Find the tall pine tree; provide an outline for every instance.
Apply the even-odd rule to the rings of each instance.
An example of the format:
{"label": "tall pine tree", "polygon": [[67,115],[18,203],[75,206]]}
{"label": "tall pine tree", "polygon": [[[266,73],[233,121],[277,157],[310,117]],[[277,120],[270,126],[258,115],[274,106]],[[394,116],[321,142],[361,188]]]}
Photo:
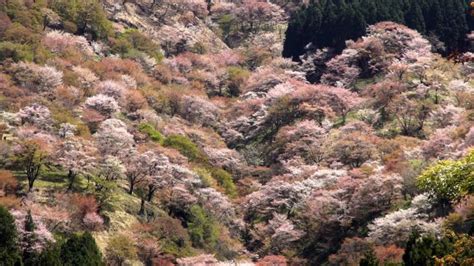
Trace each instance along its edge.
{"label": "tall pine tree", "polygon": [[310,43],[317,48],[330,47],[340,51],[344,48],[346,40],[358,38],[365,34],[366,26],[382,21],[391,21],[407,25],[425,35],[434,35],[441,41],[445,43],[448,52],[466,49],[467,45],[465,38],[467,33],[474,28],[474,18],[469,15],[467,0],[348,0],[311,0],[309,3],[293,14],[290,20],[284,44],[283,56],[298,59],[299,55],[303,54],[305,46]]}
{"label": "tall pine tree", "polygon": [[0,262],[4,265],[22,265],[22,262],[18,245],[18,236],[16,228],[14,219],[7,209],[0,205]]}

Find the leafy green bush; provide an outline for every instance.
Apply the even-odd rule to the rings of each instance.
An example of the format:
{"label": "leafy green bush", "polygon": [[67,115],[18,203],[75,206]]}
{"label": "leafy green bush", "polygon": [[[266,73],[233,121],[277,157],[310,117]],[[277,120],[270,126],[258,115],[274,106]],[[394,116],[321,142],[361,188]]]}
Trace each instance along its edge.
{"label": "leafy green bush", "polygon": [[19,0],[9,0],[4,4],[0,5],[0,10],[6,13],[10,17],[13,22],[17,22],[24,26],[34,30],[38,32],[43,29],[43,15],[41,11],[41,8],[46,6],[46,3],[40,3],[41,1],[34,1],[39,3],[35,3],[30,7],[27,7],[23,1]]}
{"label": "leafy green bush", "polygon": [[423,236],[416,232],[414,232],[410,237],[407,243],[404,255],[403,256],[404,265],[410,266],[421,265],[434,265],[434,256],[441,257],[449,253],[452,249],[452,244],[448,239],[444,238],[440,239],[434,236],[429,235]]}
{"label": "leafy green bush", "polygon": [[17,263],[21,265],[21,258],[17,244],[17,232],[14,219],[7,209],[0,205],[0,261],[6,265],[17,265]]}
{"label": "leafy green bush", "polygon": [[138,259],[137,254],[137,249],[132,239],[125,235],[117,235],[109,240],[106,251],[107,253],[107,258],[109,262],[113,262],[113,264],[118,265],[123,265],[125,261],[130,260],[134,260]]}
{"label": "leafy green bush", "polygon": [[439,203],[447,207],[452,202],[460,199],[467,194],[474,192],[474,149],[467,156],[460,160],[455,161],[451,160],[440,161],[440,162],[424,171],[417,179],[417,185],[422,191],[427,192]]}
{"label": "leafy green bush", "polygon": [[218,185],[216,181],[212,176],[211,172],[204,168],[197,168],[193,170],[195,171],[193,172],[197,173],[201,180],[201,181],[205,187],[217,187]]}
{"label": "leafy green bush", "polygon": [[122,55],[125,57],[136,57],[139,52],[142,52],[157,60],[159,62],[163,59],[163,55],[160,51],[160,47],[155,43],[147,36],[137,30],[133,29],[120,34],[117,38],[110,38],[111,50],[113,53],[117,53]]}
{"label": "leafy green bush", "polygon": [[5,59],[10,59],[16,62],[21,61],[33,61],[34,57],[33,50],[31,46],[27,45],[18,44],[10,42],[0,42],[0,61],[7,60]]}
{"label": "leafy green bush", "polygon": [[227,71],[229,79],[229,84],[228,84],[230,96],[236,96],[240,95],[241,87],[248,78],[250,76],[250,72],[247,70],[241,67],[232,66],[227,69]]}
{"label": "leafy green bush", "polygon": [[32,30],[26,27],[19,23],[15,22],[16,23],[11,24],[5,32],[4,35],[3,40],[6,41],[23,44],[31,44],[39,42],[40,36],[37,34]]}
{"label": "leafy green bush", "polygon": [[141,123],[138,128],[140,132],[141,132],[148,135],[152,141],[162,144],[164,140],[164,138],[161,133],[154,128],[151,124],[147,123]]}
{"label": "leafy green bush", "polygon": [[226,42],[228,38],[232,34],[237,30],[234,16],[230,15],[231,14],[226,14],[219,18],[218,22],[220,30],[221,30],[222,34],[221,38],[222,37]]}
{"label": "leafy green bush", "polygon": [[237,196],[237,189],[233,181],[232,175],[228,172],[222,169],[214,169],[211,174],[214,179],[218,182],[220,186],[224,188],[225,192],[228,196],[233,197]]}
{"label": "leafy green bush", "polygon": [[171,135],[165,139],[163,143],[164,146],[171,147],[176,149],[190,160],[196,162],[206,162],[207,160],[206,156],[202,153],[198,146],[185,136],[179,135]]}
{"label": "leafy green bush", "polygon": [[205,211],[201,206],[197,205],[193,205],[190,209],[190,219],[187,224],[188,226],[188,231],[191,238],[192,242],[195,247],[209,249],[209,250],[214,248],[217,242],[220,232],[217,224],[215,220],[209,215]]}
{"label": "leafy green bush", "polygon": [[105,265],[102,260],[102,256],[99,250],[93,237],[89,232],[85,232],[84,234],[80,235],[74,235],[63,244],[61,248],[61,258],[63,262],[63,265],[68,266],[79,265],[100,266]]}
{"label": "leafy green bush", "polygon": [[182,224],[180,220],[168,216],[158,217],[158,218],[150,224],[146,224],[150,231],[145,231],[146,233],[151,235],[159,239],[160,248],[164,253],[171,254],[178,257],[189,256],[193,254],[191,243],[188,233]]}
{"label": "leafy green bush", "polygon": [[[102,7],[100,2],[96,0],[86,0],[82,1],[72,0],[53,0],[50,7],[61,16],[66,23],[64,23],[67,28],[71,30],[76,30],[74,33],[82,34],[87,33],[91,34],[93,39],[106,39],[111,35],[112,27],[112,23],[108,20],[105,12]],[[71,24],[71,23],[75,24],[75,29]]]}

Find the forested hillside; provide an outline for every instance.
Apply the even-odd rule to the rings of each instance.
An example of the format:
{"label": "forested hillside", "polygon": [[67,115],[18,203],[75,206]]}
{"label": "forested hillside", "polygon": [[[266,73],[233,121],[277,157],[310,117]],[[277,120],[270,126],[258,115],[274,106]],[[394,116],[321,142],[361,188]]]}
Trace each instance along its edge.
{"label": "forested hillside", "polygon": [[474,29],[474,20],[471,15],[470,0],[336,0],[310,0],[308,5],[304,5],[292,15],[289,24],[283,53],[284,57],[292,57],[296,58],[303,53],[306,45],[311,42],[317,48],[330,47],[340,51],[345,47],[345,41],[351,39],[355,40],[365,34],[367,26],[384,21],[391,21],[403,24],[417,31],[426,36],[439,52],[446,54],[456,51],[466,51],[468,43],[466,39],[466,34]]}
{"label": "forested hillside", "polygon": [[404,1],[346,0],[298,1],[294,0],[0,0],[0,265],[121,265],[263,265],[474,265],[474,34],[472,30],[474,2],[462,0]]}

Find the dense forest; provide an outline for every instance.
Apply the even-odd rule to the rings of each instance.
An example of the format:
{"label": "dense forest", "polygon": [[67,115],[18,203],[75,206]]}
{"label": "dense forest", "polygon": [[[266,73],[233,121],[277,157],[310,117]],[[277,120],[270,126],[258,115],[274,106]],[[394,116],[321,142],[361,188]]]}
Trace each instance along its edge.
{"label": "dense forest", "polygon": [[401,0],[271,0],[0,0],[0,266],[130,266],[225,266],[283,266],[290,265],[357,266],[460,266],[474,265],[474,41],[472,1],[448,0],[417,1]]}
{"label": "dense forest", "polygon": [[470,0],[310,0],[309,5],[304,5],[291,16],[284,45],[283,56],[296,58],[304,53],[305,46],[310,42],[317,48],[331,47],[341,51],[345,46],[345,41],[351,39],[355,40],[365,34],[367,26],[382,21],[391,21],[403,24],[427,36],[432,43],[436,44],[443,42],[436,47],[445,54],[457,51],[466,51],[468,43],[465,35],[474,29],[474,20],[470,14]]}

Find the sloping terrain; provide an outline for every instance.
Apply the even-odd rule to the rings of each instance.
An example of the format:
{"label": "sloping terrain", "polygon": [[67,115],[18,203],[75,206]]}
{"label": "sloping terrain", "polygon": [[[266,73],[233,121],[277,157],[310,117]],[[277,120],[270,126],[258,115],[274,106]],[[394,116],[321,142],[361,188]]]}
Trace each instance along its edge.
{"label": "sloping terrain", "polygon": [[[268,1],[130,0],[42,1],[0,0],[0,205],[0,232],[17,231],[17,236],[0,243],[0,260],[12,265],[21,260],[26,265],[228,265],[354,265],[433,265],[435,259],[446,265],[470,265],[474,260],[473,218],[474,204],[474,53],[467,52],[450,59],[441,56],[425,36],[403,25],[386,21],[368,26],[364,37],[347,42],[341,52],[308,46],[298,63],[282,56],[287,20],[300,5],[298,1]],[[465,37],[474,41],[473,33]]]}

